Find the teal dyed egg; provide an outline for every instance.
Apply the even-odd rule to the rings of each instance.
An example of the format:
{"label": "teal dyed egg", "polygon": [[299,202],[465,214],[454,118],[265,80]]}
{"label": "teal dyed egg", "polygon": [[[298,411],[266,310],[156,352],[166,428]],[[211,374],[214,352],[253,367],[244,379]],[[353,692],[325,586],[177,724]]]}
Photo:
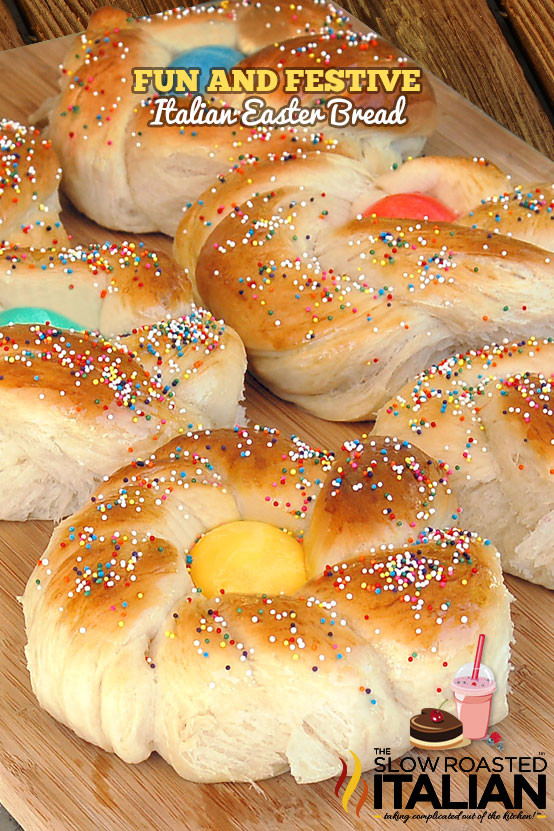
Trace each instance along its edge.
{"label": "teal dyed egg", "polygon": [[72,328],[78,331],[84,329],[84,327],[64,315],[58,313],[50,310],[39,307],[16,307],[11,309],[0,311],[0,326],[5,326],[11,324],[45,324],[47,321],[56,327],[67,329]]}

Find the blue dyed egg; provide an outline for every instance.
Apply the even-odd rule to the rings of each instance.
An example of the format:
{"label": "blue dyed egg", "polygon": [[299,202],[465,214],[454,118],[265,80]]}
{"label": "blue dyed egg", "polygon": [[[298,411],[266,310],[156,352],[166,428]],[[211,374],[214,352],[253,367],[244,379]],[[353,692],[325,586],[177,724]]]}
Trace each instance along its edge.
{"label": "blue dyed egg", "polygon": [[[210,78],[210,72],[212,68],[219,68],[230,69],[243,59],[244,54],[234,48],[215,45],[207,45],[182,52],[168,65],[167,69],[181,68],[188,69],[197,68],[201,70],[199,81],[199,92],[204,93]],[[170,91],[169,95],[176,94]]]}

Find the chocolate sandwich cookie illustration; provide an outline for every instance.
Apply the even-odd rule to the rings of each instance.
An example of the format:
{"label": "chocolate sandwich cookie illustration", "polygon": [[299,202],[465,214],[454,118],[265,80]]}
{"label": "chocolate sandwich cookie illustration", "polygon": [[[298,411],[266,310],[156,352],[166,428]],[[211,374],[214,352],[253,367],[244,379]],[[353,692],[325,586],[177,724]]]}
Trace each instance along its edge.
{"label": "chocolate sandwich cookie illustration", "polygon": [[410,743],[417,747],[438,749],[459,747],[470,743],[463,736],[463,724],[457,717],[442,709],[423,708],[421,712],[410,719]]}

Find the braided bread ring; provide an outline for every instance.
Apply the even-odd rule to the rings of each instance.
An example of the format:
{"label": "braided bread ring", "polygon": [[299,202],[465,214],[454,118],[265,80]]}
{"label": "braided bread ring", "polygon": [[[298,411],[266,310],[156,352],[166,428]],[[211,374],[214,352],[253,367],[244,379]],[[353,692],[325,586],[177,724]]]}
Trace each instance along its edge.
{"label": "braided bread ring", "polygon": [[186,268],[203,303],[235,327],[245,344],[253,372],[276,394],[321,417],[340,421],[369,418],[417,369],[478,342],[524,337],[530,328],[540,337],[554,335],[553,297],[554,266],[548,253],[518,240],[463,226],[401,219],[361,218],[372,179],[354,160],[329,156],[302,159],[289,164],[282,180],[279,163],[265,163],[252,172],[250,183],[231,175],[207,191],[185,215],[175,240],[175,257]]}
{"label": "braided bread ring", "polygon": [[[203,125],[147,127],[152,115],[151,100],[142,101],[131,91],[133,67],[164,67],[181,51],[185,41],[188,48],[211,43],[237,47],[247,54],[283,40],[303,56],[306,40],[287,40],[320,32],[332,33],[313,49],[332,51],[340,64],[346,52],[364,65],[375,67],[374,55],[393,68],[404,66],[406,61],[397,50],[372,35],[356,49],[348,18],[332,5],[310,0],[301,5],[281,6],[273,0],[251,3],[246,0],[235,0],[214,6],[175,10],[135,21],[118,9],[103,9],[92,15],[87,32],[74,42],[64,62],[60,95],[50,110],[48,132],[63,163],[63,187],[75,205],[88,216],[106,227],[138,232],[159,230],[174,235],[185,204],[198,196],[220,172],[261,159],[294,156],[328,149],[344,153],[363,157],[373,170],[383,170],[409,153],[419,152],[435,122],[433,93],[427,76],[422,79],[422,91],[409,97],[408,124],[384,133],[379,129],[355,130],[351,140],[341,129],[328,137],[309,129],[300,130],[232,127]],[[272,67],[282,58],[281,48],[275,45],[259,54]],[[382,103],[376,94],[364,103]],[[240,96],[233,96],[230,105],[240,104]],[[256,60],[246,58],[245,67]]]}
{"label": "braided bread ring", "polygon": [[[494,647],[485,657],[497,677],[492,720],[505,717],[510,634],[509,600],[495,550],[475,535],[455,530],[424,532],[411,546],[379,545],[379,534],[394,526],[382,512],[383,494],[370,486],[407,451],[413,460],[413,448],[382,438],[351,448],[334,465],[330,456],[267,430],[252,433],[242,430],[189,435],[172,441],[153,456],[110,477],[88,506],[59,526],[27,585],[23,599],[28,639],[26,653],[34,690],[41,705],[82,737],[135,763],[157,751],[183,776],[198,781],[257,780],[290,769],[299,783],[335,776],[348,747],[353,749],[366,769],[374,762],[373,746],[390,746],[393,757],[409,748],[409,716],[421,706],[441,700],[454,666],[470,661],[477,633],[484,630]],[[329,511],[334,493],[343,486],[345,499],[326,526],[336,541],[333,558],[342,557],[318,577],[318,564],[309,567],[309,580],[295,596],[203,596],[189,578],[184,555],[201,532],[238,518],[262,520],[301,533]],[[420,480],[413,467],[402,472],[392,504],[421,504]],[[357,539],[357,510],[351,527],[349,512],[355,502],[363,503],[376,523],[363,526],[369,531],[365,551],[356,542],[357,558],[350,561],[352,531]],[[446,521],[450,509],[442,501],[444,486],[437,482],[435,520]],[[315,531],[311,550],[324,549],[326,535]],[[336,478],[343,465],[352,467],[343,485]],[[423,469],[429,459],[416,453]]]}

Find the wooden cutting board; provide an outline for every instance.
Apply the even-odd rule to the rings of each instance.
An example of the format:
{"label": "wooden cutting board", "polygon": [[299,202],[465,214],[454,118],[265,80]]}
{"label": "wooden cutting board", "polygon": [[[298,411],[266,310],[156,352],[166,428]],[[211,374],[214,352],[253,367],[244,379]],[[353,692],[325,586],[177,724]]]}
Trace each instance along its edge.
{"label": "wooden cutting board", "polygon": [[[425,821],[422,810],[405,825],[383,817],[386,811],[372,809],[372,773],[363,776],[370,786],[370,796],[358,819],[352,811],[347,815],[335,793],[335,780],[301,787],[287,774],[252,787],[244,784],[198,785],[184,781],[157,755],[137,766],[130,766],[82,741],[39,709],[32,693],[25,665],[23,616],[17,600],[36,561],[48,542],[52,524],[32,521],[24,523],[0,523],[0,800],[27,831],[181,831],[278,831],[411,828],[454,829],[498,829],[498,821],[470,822]],[[507,576],[507,583],[515,598],[513,608],[516,636],[513,658],[511,714],[498,728],[504,745],[500,755],[512,756],[544,754],[553,763],[554,683],[552,679],[553,597],[547,590]],[[554,165],[437,80],[436,88],[441,114],[439,130],[428,145],[428,152],[486,156],[522,182],[554,178]],[[25,120],[56,90],[59,64],[68,46],[68,37],[0,53],[0,116]],[[252,422],[275,426],[286,432],[295,432],[315,445],[337,450],[345,439],[360,435],[371,426],[362,424],[332,424],[304,414],[294,406],[276,399],[253,380],[247,382],[247,413]],[[75,243],[124,237],[99,227],[66,205],[63,219]],[[539,812],[533,819],[512,821],[511,827],[526,829],[554,828],[554,805],[550,798],[545,814]],[[490,759],[499,753],[484,742],[476,742],[456,754]],[[143,235],[148,245],[171,251],[171,241],[159,235]],[[459,775],[453,779],[453,798],[462,800],[466,777]],[[479,774],[480,787],[486,774]]]}

